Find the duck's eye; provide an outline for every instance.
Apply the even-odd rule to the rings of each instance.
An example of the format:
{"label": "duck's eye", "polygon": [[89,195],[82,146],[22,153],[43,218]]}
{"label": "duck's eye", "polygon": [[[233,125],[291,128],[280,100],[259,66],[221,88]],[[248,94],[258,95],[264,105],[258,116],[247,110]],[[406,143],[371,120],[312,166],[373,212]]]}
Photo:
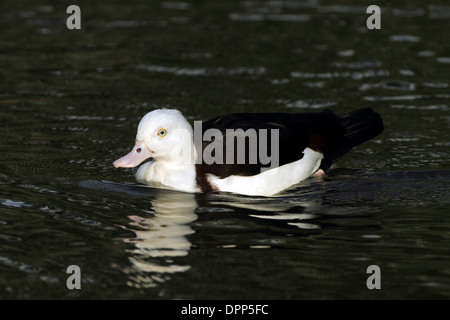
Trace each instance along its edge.
{"label": "duck's eye", "polygon": [[158,132],[158,136],[163,137],[167,134],[167,131],[164,129],[159,129]]}
{"label": "duck's eye", "polygon": [[143,150],[139,147],[139,148],[136,149],[136,152],[139,153]]}

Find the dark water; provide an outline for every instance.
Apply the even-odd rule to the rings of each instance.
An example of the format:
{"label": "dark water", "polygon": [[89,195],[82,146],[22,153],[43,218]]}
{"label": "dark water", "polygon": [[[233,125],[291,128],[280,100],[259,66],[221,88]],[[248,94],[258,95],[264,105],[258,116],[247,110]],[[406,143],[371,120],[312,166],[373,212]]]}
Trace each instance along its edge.
{"label": "dark water", "polygon": [[[450,197],[449,108],[450,42],[450,7],[447,1],[382,1],[381,30],[366,29],[368,1],[291,1],[203,1],[181,2],[149,1],[74,1],[81,9],[81,30],[66,29],[67,5],[48,1],[3,1],[0,5],[0,298],[224,299],[409,299],[450,298]],[[229,194],[189,194],[153,189],[135,183],[133,169],[115,170],[110,163],[132,147],[137,123],[147,111],[166,106],[180,109],[192,122],[226,113],[274,111],[291,112],[318,111],[329,108],[340,114],[368,105],[382,114],[386,127],[384,134],[352,151],[325,180],[310,179],[274,198],[248,197]],[[69,290],[66,286],[68,265],[81,267],[81,290]],[[369,265],[379,265],[381,272],[381,290],[369,290],[366,285]]]}

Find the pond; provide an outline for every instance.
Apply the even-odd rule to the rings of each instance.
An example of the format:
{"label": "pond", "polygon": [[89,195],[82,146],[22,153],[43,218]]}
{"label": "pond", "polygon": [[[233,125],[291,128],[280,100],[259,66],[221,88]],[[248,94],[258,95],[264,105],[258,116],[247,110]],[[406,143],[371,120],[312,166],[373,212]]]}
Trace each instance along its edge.
{"label": "pond", "polygon": [[[0,187],[0,299],[450,299],[450,194],[450,88],[450,7],[446,1],[381,2],[381,29],[366,28],[368,1],[321,1],[317,0],[261,1],[73,1],[81,10],[81,29],[67,29],[67,5],[40,1],[11,1],[0,3]],[[135,169],[114,169],[112,162],[132,149],[139,119],[149,111],[165,107],[179,109],[191,123],[234,112],[318,112],[328,108],[341,115],[361,107],[371,107],[382,116],[386,128],[381,135],[349,152],[324,179],[310,178],[274,197],[250,197],[228,193],[194,194],[151,188],[135,181]],[[81,269],[81,290],[67,288],[67,268],[73,264]],[[381,289],[368,289],[369,266],[379,267]]]}

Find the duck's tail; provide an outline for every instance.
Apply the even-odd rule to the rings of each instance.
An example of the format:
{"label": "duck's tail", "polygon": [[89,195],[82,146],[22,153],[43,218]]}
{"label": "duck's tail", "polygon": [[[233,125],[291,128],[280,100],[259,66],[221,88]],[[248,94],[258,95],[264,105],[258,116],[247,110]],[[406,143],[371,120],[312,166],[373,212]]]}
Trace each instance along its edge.
{"label": "duck's tail", "polygon": [[368,107],[369,108],[363,108],[352,112],[340,118],[341,123],[345,130],[345,134],[344,135],[347,141],[347,145],[350,149],[359,145],[379,135],[384,129],[383,121],[378,113],[374,112],[372,108]]}
{"label": "duck's tail", "polygon": [[335,160],[348,152],[353,148],[379,135],[384,129],[383,121],[378,113],[374,112],[372,108],[368,107],[366,108],[359,109],[341,117],[340,116],[340,121],[344,130],[344,138],[338,146],[332,150],[329,151],[321,165],[321,169],[325,170],[329,168]]}

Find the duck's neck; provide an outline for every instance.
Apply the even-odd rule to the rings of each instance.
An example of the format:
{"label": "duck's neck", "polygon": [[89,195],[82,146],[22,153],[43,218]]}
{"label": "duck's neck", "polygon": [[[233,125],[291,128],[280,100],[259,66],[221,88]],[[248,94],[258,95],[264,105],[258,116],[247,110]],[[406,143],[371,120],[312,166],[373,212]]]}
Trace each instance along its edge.
{"label": "duck's neck", "polygon": [[195,192],[199,191],[196,181],[196,171],[195,166],[196,150],[193,144],[192,144],[189,151],[187,148],[180,152],[176,151],[170,156],[157,158],[152,161],[141,166],[136,173],[136,179],[140,181],[149,182],[155,182],[174,189],[189,192]]}

